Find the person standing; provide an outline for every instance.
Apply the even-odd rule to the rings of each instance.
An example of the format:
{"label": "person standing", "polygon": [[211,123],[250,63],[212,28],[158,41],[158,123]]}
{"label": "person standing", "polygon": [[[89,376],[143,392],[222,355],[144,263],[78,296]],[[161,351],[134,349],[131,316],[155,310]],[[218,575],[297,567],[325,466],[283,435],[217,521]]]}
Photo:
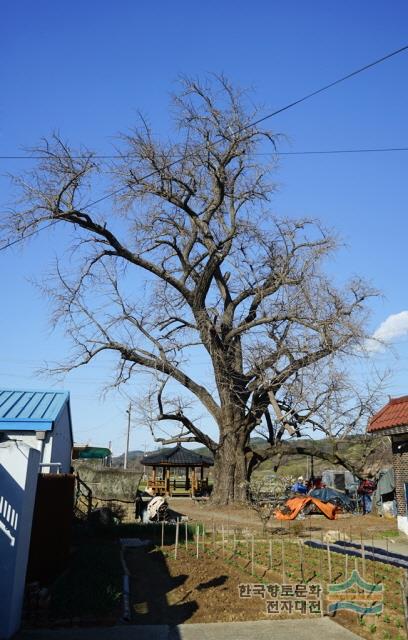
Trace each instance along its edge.
{"label": "person standing", "polygon": [[363,516],[371,512],[372,508],[372,495],[375,489],[375,484],[372,480],[366,479],[359,484],[358,493],[361,497],[361,501],[363,510]]}

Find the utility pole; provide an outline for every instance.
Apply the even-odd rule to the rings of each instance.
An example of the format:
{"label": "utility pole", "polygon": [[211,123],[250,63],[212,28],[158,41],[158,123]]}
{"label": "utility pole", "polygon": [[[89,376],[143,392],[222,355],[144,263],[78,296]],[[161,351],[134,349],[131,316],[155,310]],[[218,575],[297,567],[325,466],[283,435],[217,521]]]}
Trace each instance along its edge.
{"label": "utility pole", "polygon": [[124,465],[123,467],[126,471],[127,467],[128,461],[129,443],[130,435],[131,413],[131,403],[129,403],[129,406],[126,412],[128,415],[128,423],[127,432],[126,447],[124,457]]}
{"label": "utility pole", "polygon": [[[146,468],[147,467],[143,466],[143,480],[145,480],[146,472]],[[147,444],[145,441],[144,446],[144,458],[146,455],[146,450]]]}

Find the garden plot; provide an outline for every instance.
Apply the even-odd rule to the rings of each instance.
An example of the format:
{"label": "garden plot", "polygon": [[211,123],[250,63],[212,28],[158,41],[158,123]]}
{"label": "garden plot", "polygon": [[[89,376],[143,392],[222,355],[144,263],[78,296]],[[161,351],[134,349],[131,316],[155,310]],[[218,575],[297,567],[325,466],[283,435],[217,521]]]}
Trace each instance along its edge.
{"label": "garden plot", "polygon": [[[326,589],[326,584],[343,582],[356,569],[367,582],[384,585],[384,612],[380,615],[361,616],[349,611],[336,612],[334,620],[363,637],[384,640],[405,638],[403,600],[401,586],[402,570],[380,563],[307,547],[298,539],[272,538],[266,539],[241,530],[198,526],[194,528],[194,535],[181,523],[180,527],[162,525],[163,538],[168,541],[173,534],[173,544],[157,545],[155,549],[147,553],[140,550],[127,552],[127,561],[132,577],[132,622],[139,624],[177,624],[188,622],[216,622],[270,619],[322,615],[318,613],[302,612],[300,608],[268,614],[267,603],[272,597],[266,585],[303,585],[304,591],[316,584]],[[257,584],[257,595],[250,597],[240,597],[239,585]],[[327,602],[324,596],[322,611],[326,611]]]}

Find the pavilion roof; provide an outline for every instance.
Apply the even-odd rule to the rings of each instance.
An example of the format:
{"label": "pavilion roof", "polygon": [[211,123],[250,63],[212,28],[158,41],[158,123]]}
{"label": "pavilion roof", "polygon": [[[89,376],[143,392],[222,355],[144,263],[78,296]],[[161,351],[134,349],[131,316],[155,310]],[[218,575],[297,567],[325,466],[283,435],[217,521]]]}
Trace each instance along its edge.
{"label": "pavilion roof", "polygon": [[190,450],[183,447],[178,443],[176,447],[169,449],[163,449],[155,453],[145,456],[141,460],[142,465],[155,466],[163,465],[168,466],[191,466],[204,467],[213,466],[214,463],[212,458],[197,453],[193,450]]}

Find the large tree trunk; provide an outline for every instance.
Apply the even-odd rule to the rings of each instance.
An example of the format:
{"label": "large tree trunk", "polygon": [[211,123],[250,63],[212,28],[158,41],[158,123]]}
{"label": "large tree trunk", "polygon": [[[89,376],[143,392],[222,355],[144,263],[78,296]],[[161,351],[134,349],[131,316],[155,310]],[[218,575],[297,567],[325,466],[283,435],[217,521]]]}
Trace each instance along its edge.
{"label": "large tree trunk", "polygon": [[244,433],[235,433],[221,434],[220,440],[220,444],[215,454],[214,459],[213,475],[214,485],[212,496],[212,502],[221,505],[226,505],[233,502],[246,502],[248,494],[247,471],[247,463],[245,453],[245,448],[246,438]]}

